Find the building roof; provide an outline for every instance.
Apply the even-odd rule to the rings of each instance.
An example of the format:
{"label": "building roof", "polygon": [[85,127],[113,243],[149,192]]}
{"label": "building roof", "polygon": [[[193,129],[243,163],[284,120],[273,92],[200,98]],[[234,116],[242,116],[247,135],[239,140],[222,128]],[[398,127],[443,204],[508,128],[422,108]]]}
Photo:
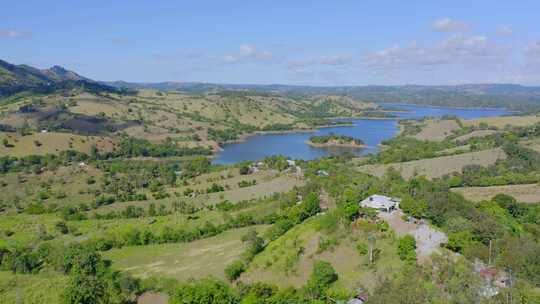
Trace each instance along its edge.
{"label": "building roof", "polygon": [[377,209],[382,208],[388,209],[396,206],[400,201],[399,199],[375,194],[376,195],[372,195],[360,202],[360,205],[364,207],[377,208]]}

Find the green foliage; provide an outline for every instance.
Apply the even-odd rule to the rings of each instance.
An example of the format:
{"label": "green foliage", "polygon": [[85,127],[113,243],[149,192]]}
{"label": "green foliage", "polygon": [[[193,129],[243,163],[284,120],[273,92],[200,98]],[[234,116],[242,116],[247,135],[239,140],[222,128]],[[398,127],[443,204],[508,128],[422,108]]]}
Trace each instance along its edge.
{"label": "green foliage", "polygon": [[427,158],[432,158],[437,156],[437,152],[446,149],[451,148],[456,145],[449,142],[422,141],[411,137],[398,136],[382,143],[388,148],[383,149],[369,161],[373,163],[387,163],[402,162]]}
{"label": "green foliage", "polygon": [[257,181],[255,180],[250,181],[244,180],[243,180],[238,183],[238,185],[241,189],[242,188],[253,186],[257,184]]}
{"label": "green foliage", "polygon": [[358,254],[362,256],[368,254],[368,245],[365,243],[362,242],[358,243],[356,247]]}
{"label": "green foliage", "polygon": [[241,261],[234,261],[226,267],[224,271],[227,279],[232,282],[239,278],[241,274],[245,271],[246,267],[244,263]]}
{"label": "green foliage", "polygon": [[118,143],[118,149],[113,154],[114,157],[138,157],[142,156],[147,157],[164,157],[177,156],[200,155],[208,155],[212,153],[208,148],[196,147],[197,148],[178,147],[176,143],[169,139],[160,144],[154,144],[144,139],[125,137]]}
{"label": "green foliage", "polygon": [[400,207],[405,213],[409,214],[414,217],[418,218],[422,218],[426,216],[428,207],[428,205],[426,201],[409,197],[405,197],[400,203]]}
{"label": "green foliage", "polygon": [[330,263],[323,261],[315,261],[313,267],[313,271],[306,285],[306,289],[307,293],[311,299],[318,299],[323,297],[325,290],[327,290],[333,282],[337,281],[338,276],[333,267]]}
{"label": "green foliage", "polygon": [[235,304],[239,302],[237,297],[228,285],[222,282],[212,279],[205,279],[199,281],[180,284],[180,286],[170,295],[169,303],[174,304],[206,304],[210,303],[215,304]]}
{"label": "green foliage", "polygon": [[337,135],[333,133],[328,134],[330,135],[312,136],[311,136],[309,140],[311,143],[318,144],[325,144],[330,143],[345,144],[362,145],[364,144],[362,140],[348,136],[342,135]]}
{"label": "green foliage", "polygon": [[398,254],[401,260],[405,261],[408,263],[412,263],[412,264],[416,263],[416,241],[414,237],[410,235],[407,235],[399,239],[398,244]]}

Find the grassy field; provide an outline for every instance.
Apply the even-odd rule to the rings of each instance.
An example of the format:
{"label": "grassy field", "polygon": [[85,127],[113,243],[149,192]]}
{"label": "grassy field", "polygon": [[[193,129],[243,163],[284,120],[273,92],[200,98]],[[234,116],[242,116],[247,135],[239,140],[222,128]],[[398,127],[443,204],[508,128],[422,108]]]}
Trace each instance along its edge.
{"label": "grassy field", "polygon": [[[298,187],[305,185],[305,180],[298,179],[287,175],[280,175],[274,176],[263,173],[258,173],[242,177],[234,177],[230,179],[219,180],[216,183],[220,185],[230,185],[230,188],[221,192],[200,194],[195,197],[189,197],[181,196],[180,200],[193,204],[196,206],[202,206],[213,205],[225,201],[235,203],[246,200],[254,200],[267,198],[276,193],[282,193],[292,190],[295,186]],[[145,207],[151,203],[162,204],[169,207],[174,202],[180,199],[173,195],[171,197],[159,200],[150,199],[146,201],[120,202],[99,208],[99,212],[104,212],[117,209],[122,209],[130,205]],[[168,192],[181,194],[186,188],[197,188],[203,190],[208,188],[213,182],[205,182],[192,186],[187,186],[175,188],[170,187],[166,189]],[[249,181],[256,180],[258,184],[248,187],[240,188],[237,181],[243,180]]]}
{"label": "grassy field", "polygon": [[[321,260],[331,263],[340,277],[337,284],[352,289],[360,286],[372,289],[378,280],[401,268],[402,264],[396,254],[396,246],[391,235],[377,239],[376,246],[381,252],[374,265],[369,265],[366,256],[358,253],[356,246],[359,242],[367,243],[367,232],[361,228],[355,227],[349,229],[341,228],[331,233],[320,231],[318,227],[323,216],[319,216],[293,228],[284,235],[269,244],[261,254],[257,255],[246,272],[242,275],[241,280],[247,282],[255,282],[259,281],[270,282],[282,287],[291,286],[299,287],[305,284],[311,273],[314,261]],[[337,241],[334,245],[324,250],[320,249],[320,241],[331,239]]]}
{"label": "grassy field", "polygon": [[534,115],[528,115],[526,116],[510,116],[490,117],[486,117],[473,120],[462,120],[464,126],[478,126],[482,123],[499,128],[503,128],[507,126],[512,126],[523,127],[532,125],[536,123],[540,122],[540,116]]}
{"label": "grassy field", "polygon": [[532,140],[528,140],[520,142],[521,145],[528,148],[538,152],[540,152],[540,139],[534,139]]}
{"label": "grassy field", "polygon": [[455,141],[465,141],[469,139],[478,137],[482,137],[493,134],[497,133],[497,131],[493,130],[476,130],[466,134],[455,138]]}
{"label": "grassy field", "polygon": [[85,136],[67,133],[51,132],[43,133],[37,132],[31,135],[21,136],[16,133],[0,132],[0,142],[7,138],[10,148],[0,144],[0,156],[15,156],[19,157],[29,155],[42,155],[50,153],[55,154],[62,151],[69,150],[75,150],[89,154],[92,146],[94,145],[101,151],[111,151],[115,145],[115,139],[109,137],[97,136]]}
{"label": "grassy field", "polygon": [[452,134],[452,131],[460,129],[459,124],[454,120],[428,120],[423,123],[421,131],[413,137],[420,140],[438,141],[442,141],[448,136]]}
{"label": "grassy field", "polygon": [[68,278],[54,272],[50,273],[41,273],[36,275],[14,274],[4,271],[0,271],[0,303],[7,304],[11,303],[24,304],[53,304],[62,303],[61,294]]}
{"label": "grassy field", "polygon": [[[212,276],[225,280],[224,271],[226,266],[240,257],[245,248],[241,238],[249,228],[243,228],[225,232],[217,236],[188,243],[176,244],[169,244],[129,247],[109,251],[103,255],[112,261],[115,269],[127,271],[141,278],[154,277],[169,277],[183,281],[193,278],[197,279]],[[258,231],[263,232],[267,226],[256,226]]]}
{"label": "grassy field", "polygon": [[527,184],[523,185],[492,186],[486,187],[473,187],[453,188],[452,191],[462,194],[467,199],[476,202],[493,198],[496,194],[506,194],[514,197],[518,202],[527,203],[540,203],[540,186],[537,184]]}
{"label": "grassy field", "polygon": [[99,181],[103,174],[97,169],[91,166],[81,166],[77,165],[61,167],[54,171],[47,170],[40,174],[28,173],[21,172],[4,174],[0,178],[0,191],[4,192],[0,198],[0,202],[8,203],[12,203],[23,207],[32,202],[41,201],[48,205],[55,204],[59,206],[63,206],[84,203],[88,204],[93,202],[95,198],[93,192],[99,188],[98,182],[90,185],[86,182],[90,179]]}
{"label": "grassy field", "polygon": [[358,167],[359,171],[371,174],[377,176],[382,176],[391,166],[402,173],[403,178],[410,178],[415,175],[424,175],[429,178],[435,178],[455,172],[460,172],[464,166],[471,165],[476,165],[487,166],[495,163],[497,160],[507,158],[501,148],[487,150],[440,157],[406,162],[376,165],[366,165]]}

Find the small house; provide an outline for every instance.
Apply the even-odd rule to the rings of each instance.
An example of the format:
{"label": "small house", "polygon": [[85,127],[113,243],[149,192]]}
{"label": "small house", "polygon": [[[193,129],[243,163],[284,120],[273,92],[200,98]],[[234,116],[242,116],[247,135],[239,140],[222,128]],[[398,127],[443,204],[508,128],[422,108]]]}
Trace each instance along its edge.
{"label": "small house", "polygon": [[294,160],[288,160],[290,159],[286,160],[289,167],[294,167],[296,164]]}
{"label": "small house", "polygon": [[393,198],[381,195],[372,195],[367,198],[363,200],[359,203],[361,207],[366,207],[388,212],[399,208],[400,199],[396,198]]}

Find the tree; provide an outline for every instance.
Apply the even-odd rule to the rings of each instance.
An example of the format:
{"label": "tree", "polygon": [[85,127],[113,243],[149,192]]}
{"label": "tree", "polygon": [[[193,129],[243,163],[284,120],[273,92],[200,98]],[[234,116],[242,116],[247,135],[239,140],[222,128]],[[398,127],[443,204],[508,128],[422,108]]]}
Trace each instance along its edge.
{"label": "tree", "polygon": [[64,258],[64,268],[66,272],[70,274],[70,278],[63,295],[64,303],[69,304],[80,304],[107,303],[106,284],[104,279],[105,269],[105,265],[98,253],[87,247],[75,245],[68,249]]}
{"label": "tree", "polygon": [[169,300],[169,304],[206,304],[210,303],[215,304],[236,304],[239,302],[236,296],[228,285],[220,281],[209,278],[201,280],[181,284],[172,294]]}
{"label": "tree", "polygon": [[245,266],[243,262],[241,261],[235,261],[227,266],[224,271],[226,276],[228,280],[232,282],[239,278],[241,274],[245,271]]}
{"label": "tree", "polygon": [[398,244],[398,254],[401,260],[405,261],[408,263],[415,263],[416,261],[416,252],[415,254],[416,246],[416,241],[414,237],[410,235],[407,235],[399,239]]}
{"label": "tree", "polygon": [[249,166],[245,165],[244,165],[239,168],[239,174],[241,175],[245,175],[249,174],[250,170]]}
{"label": "tree", "polygon": [[323,261],[316,261],[313,267],[313,271],[307,283],[306,288],[308,294],[310,298],[315,299],[320,298],[324,292],[333,282],[337,281],[338,276],[333,267],[330,263]]}
{"label": "tree", "polygon": [[258,235],[257,231],[255,229],[251,228],[250,228],[247,233],[243,236],[242,237],[242,241],[248,244],[247,252],[248,258],[249,259],[250,259],[258,253],[263,250],[264,246],[264,239]]}

